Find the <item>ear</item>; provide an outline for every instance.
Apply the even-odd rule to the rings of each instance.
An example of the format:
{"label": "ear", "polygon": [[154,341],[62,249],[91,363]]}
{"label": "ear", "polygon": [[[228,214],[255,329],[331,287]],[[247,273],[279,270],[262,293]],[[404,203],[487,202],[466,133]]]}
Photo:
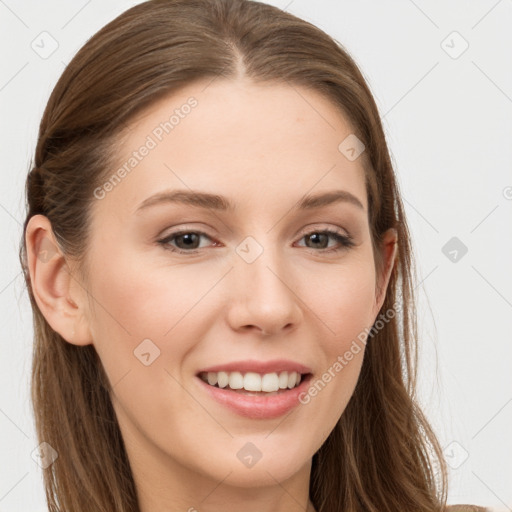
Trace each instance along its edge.
{"label": "ear", "polygon": [[93,344],[87,320],[87,293],[79,281],[71,272],[69,263],[63,253],[54,235],[49,219],[42,215],[34,215],[28,222],[25,235],[25,240],[27,251],[27,261],[30,278],[30,283],[35,300],[41,312],[53,330],[62,336],[68,342],[77,345],[84,345]]}
{"label": "ear", "polygon": [[383,235],[380,245],[381,257],[383,261],[382,270],[376,279],[376,294],[374,315],[375,319],[384,302],[388,285],[395,262],[395,259],[397,251],[397,231],[393,228],[389,228]]}

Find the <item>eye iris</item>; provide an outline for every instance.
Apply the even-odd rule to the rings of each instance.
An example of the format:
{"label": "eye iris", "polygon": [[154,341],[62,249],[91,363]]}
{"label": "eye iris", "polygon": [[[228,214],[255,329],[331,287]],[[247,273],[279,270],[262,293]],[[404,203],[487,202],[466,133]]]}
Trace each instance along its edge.
{"label": "eye iris", "polygon": [[314,233],[307,236],[307,239],[312,240],[314,244],[316,244],[323,241],[328,243],[328,235],[324,233]]}
{"label": "eye iris", "polygon": [[195,233],[185,233],[187,234],[178,235],[176,238],[176,242],[178,246],[181,244],[177,243],[181,240],[182,241],[188,240],[188,242],[185,242],[185,248],[198,248],[194,245],[199,241],[199,236]]}

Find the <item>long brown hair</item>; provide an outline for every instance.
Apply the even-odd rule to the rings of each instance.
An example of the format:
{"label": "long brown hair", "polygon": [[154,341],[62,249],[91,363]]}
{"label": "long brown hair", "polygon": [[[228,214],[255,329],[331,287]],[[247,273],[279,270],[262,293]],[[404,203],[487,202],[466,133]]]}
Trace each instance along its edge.
{"label": "long brown hair", "polygon": [[[79,260],[87,250],[90,205],[94,199],[93,189],[103,183],[115,159],[117,139],[137,112],[184,85],[200,79],[235,78],[242,74],[255,82],[286,83],[318,91],[331,100],[350,121],[355,133],[365,146],[364,159],[372,241],[375,249],[387,228],[396,228],[398,236],[397,259],[381,311],[396,311],[369,339],[355,392],[331,434],[313,457],[309,495],[318,512],[351,512],[442,511],[446,504],[446,467],[438,441],[416,402],[417,336],[412,248],[404,211],[376,104],[361,72],[341,44],[311,24],[277,8],[256,1],[238,0],[149,0],[126,11],[95,34],[69,63],[51,94],[41,122],[34,161],[26,184],[27,206],[20,256],[33,312],[34,338],[32,397],[38,439],[56,449],[59,458],[43,472],[49,511],[100,512],[134,512],[138,510],[136,490],[117,420],[110,399],[110,385],[93,345],[79,346],[68,343],[50,327],[35,303],[30,281],[24,235],[28,221],[35,213],[47,216],[64,253]],[[379,252],[374,250],[376,268],[382,270]]]}

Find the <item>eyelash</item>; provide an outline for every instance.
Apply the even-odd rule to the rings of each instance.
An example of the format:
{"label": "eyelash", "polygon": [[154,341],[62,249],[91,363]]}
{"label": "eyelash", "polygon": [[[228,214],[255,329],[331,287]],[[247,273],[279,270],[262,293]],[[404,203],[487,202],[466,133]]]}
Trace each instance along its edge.
{"label": "eyelash", "polygon": [[[328,230],[314,230],[304,234],[300,240],[313,234],[325,234],[329,235],[338,241],[342,246],[328,249],[317,249],[305,247],[314,251],[314,252],[327,253],[338,252],[353,247],[355,244],[352,237],[348,235],[342,234],[336,231],[327,229]],[[194,233],[200,236],[204,236],[211,239],[206,233],[199,231],[187,230],[184,230],[172,233],[164,238],[157,241],[164,249],[181,254],[196,254],[201,249],[188,250],[184,250],[174,247],[169,244],[170,241],[181,235]]]}

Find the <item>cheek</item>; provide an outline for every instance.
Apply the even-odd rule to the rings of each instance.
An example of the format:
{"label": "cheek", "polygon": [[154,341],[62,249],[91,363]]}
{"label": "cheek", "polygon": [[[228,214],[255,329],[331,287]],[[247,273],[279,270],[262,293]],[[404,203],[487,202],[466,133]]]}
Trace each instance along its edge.
{"label": "cheek", "polygon": [[323,425],[319,426],[325,439],[342,414],[352,395],[360,374],[365,348],[365,335],[371,327],[374,320],[373,315],[375,296],[375,276],[371,258],[364,261],[362,258],[352,264],[334,269],[317,283],[323,285],[314,294],[310,293],[308,303],[318,316],[321,324],[325,327],[320,342],[323,354],[322,367],[314,377],[307,393],[303,398],[303,402],[308,407],[315,408],[315,417],[323,419]]}
{"label": "cheek", "polygon": [[147,338],[161,339],[167,335],[172,335],[172,331],[182,319],[194,313],[194,307],[215,283],[219,277],[211,274],[204,279],[199,277],[194,268],[181,265],[163,267],[140,258],[119,255],[112,266],[97,266],[102,269],[96,273],[91,288],[95,301],[94,308],[96,313],[94,320],[97,326],[99,335],[107,329],[118,338],[130,338],[133,342]]}
{"label": "cheek", "polygon": [[373,316],[375,301],[375,273],[371,258],[354,258],[350,263],[331,269],[324,270],[325,275],[320,279],[313,280],[316,284],[316,291],[312,292],[311,284],[308,285],[311,307],[325,326],[328,332],[326,348],[329,353],[337,352],[341,350],[362,332],[373,323]]}
{"label": "cheek", "polygon": [[[174,291],[180,284],[174,281],[167,283],[156,279],[151,268],[122,254],[107,259],[100,259],[105,263],[99,264],[97,259],[90,264],[94,271],[89,285],[93,310],[90,324],[95,348],[113,385],[129,372],[140,381],[155,379],[155,371],[147,371],[161,361],[164,349],[163,340],[170,337],[165,335],[186,312],[183,303],[183,294]],[[179,344],[173,347],[174,354],[179,358],[180,350],[187,350]],[[156,361],[146,368],[144,363]],[[105,253],[110,248],[104,247]],[[194,293],[190,288],[188,293]]]}
{"label": "cheek", "polygon": [[[156,417],[163,415],[164,410],[156,408],[159,398],[174,396],[172,410],[183,411],[190,407],[190,401],[176,402],[176,397],[181,396],[179,384],[189,377],[188,355],[212,326],[219,301],[219,290],[214,288],[226,269],[199,271],[195,265],[164,265],[144,260],[141,255],[120,254],[109,260],[116,263],[111,265],[94,264],[96,271],[90,286],[92,291],[94,312],[92,324],[94,345],[116,394],[128,408],[142,408],[146,411],[138,416]],[[155,410],[148,411],[154,404]]]}
{"label": "cheek", "polygon": [[157,426],[164,425],[177,432],[183,414],[199,415],[198,407],[183,390],[181,384],[187,371],[183,365],[188,353],[192,350],[206,321],[200,319],[200,307],[194,308],[198,301],[212,286],[218,278],[212,275],[210,283],[195,279],[192,270],[177,266],[164,269],[143,264],[142,259],[118,255],[111,266],[96,264],[97,270],[91,283],[91,293],[94,297],[93,333],[94,345],[113,389],[113,403],[120,418],[120,425],[135,424],[142,431],[150,431]]}

